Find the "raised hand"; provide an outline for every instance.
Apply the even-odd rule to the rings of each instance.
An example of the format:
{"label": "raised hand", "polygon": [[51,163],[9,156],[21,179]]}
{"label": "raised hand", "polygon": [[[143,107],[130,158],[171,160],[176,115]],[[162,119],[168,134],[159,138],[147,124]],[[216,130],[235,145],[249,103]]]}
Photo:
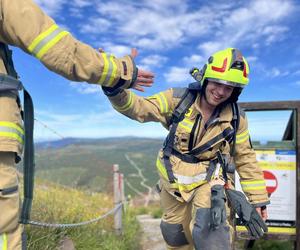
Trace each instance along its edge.
{"label": "raised hand", "polygon": [[[132,87],[132,88],[142,92],[145,92],[144,87],[151,87],[153,84],[154,79],[154,75],[152,72],[141,69],[138,69],[137,78]],[[131,52],[131,56],[134,60],[138,53],[138,52],[136,48],[132,48]]]}

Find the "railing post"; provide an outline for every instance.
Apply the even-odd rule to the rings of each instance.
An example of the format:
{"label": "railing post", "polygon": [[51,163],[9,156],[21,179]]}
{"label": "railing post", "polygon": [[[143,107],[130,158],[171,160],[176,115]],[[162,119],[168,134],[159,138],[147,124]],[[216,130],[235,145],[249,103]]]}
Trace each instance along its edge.
{"label": "railing post", "polygon": [[[113,174],[114,184],[114,203],[115,207],[119,206],[122,202],[122,192],[121,175],[119,171],[119,166],[118,164],[114,164],[113,166],[113,170],[114,176]],[[122,233],[122,207],[120,207],[120,208],[116,210],[114,217],[114,222],[115,232],[117,235],[121,235]]]}

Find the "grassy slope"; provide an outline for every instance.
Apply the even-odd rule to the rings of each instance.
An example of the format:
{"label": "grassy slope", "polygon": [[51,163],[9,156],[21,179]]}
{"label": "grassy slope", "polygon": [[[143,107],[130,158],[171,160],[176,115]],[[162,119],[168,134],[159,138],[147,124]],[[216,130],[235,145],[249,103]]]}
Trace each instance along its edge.
{"label": "grassy slope", "polygon": [[[128,154],[131,158],[139,167],[143,168],[143,173],[149,180],[147,184],[153,186],[158,178],[155,167],[156,154],[162,144],[162,140],[133,138],[121,138],[117,139],[111,139],[89,140],[85,141],[79,140],[75,143],[65,145],[67,146],[50,148],[46,147],[38,149],[36,158],[37,166],[37,176],[45,178],[62,184],[87,190],[111,192],[112,188],[111,179],[112,175],[111,164],[119,164],[121,170],[125,176],[135,188],[141,191],[146,191],[139,185],[140,179],[134,175],[136,171],[125,158],[123,154]],[[292,249],[292,242],[278,243],[271,241],[261,241],[256,244],[255,249]],[[92,246],[99,244],[102,239],[98,229],[92,230],[89,234],[85,235]],[[62,231],[58,230],[51,234],[55,241],[66,233],[71,233],[74,238],[78,237],[78,243],[83,232],[75,230]],[[79,249],[110,249],[111,244],[116,244],[109,241],[98,248],[86,248],[79,246]],[[114,239],[114,236],[109,234],[105,239]],[[125,194],[133,194],[131,190],[127,189]],[[129,234],[135,230],[129,229]],[[124,240],[130,242],[130,237]],[[94,242],[96,237],[100,241]],[[32,238],[32,242],[39,241]],[[39,229],[34,234],[39,234]],[[68,215],[62,217],[68,219]],[[110,229],[100,229],[105,231]],[[35,250],[40,248],[31,248]],[[52,249],[51,247],[44,249]]]}
{"label": "grassy slope", "polygon": [[[99,249],[108,250],[112,249],[117,250],[138,250],[138,224],[131,212],[129,211],[123,221],[124,229],[124,235],[117,237],[113,232],[113,216],[111,215],[100,221],[89,225],[66,229],[58,228],[43,228],[32,226],[27,226],[26,230],[28,234],[28,250],[50,250],[57,249],[62,239],[67,238],[71,239],[77,250],[94,250]],[[113,207],[112,197],[105,194],[95,193],[89,193],[43,181],[38,181],[36,186],[31,220],[53,223],[76,223],[92,219],[106,213]]]}

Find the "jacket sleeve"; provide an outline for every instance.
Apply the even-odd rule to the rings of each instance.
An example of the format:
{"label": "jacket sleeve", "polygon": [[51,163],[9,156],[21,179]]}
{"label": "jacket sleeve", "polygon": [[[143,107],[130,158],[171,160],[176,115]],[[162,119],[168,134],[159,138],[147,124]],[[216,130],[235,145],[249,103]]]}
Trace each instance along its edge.
{"label": "jacket sleeve", "polygon": [[248,128],[248,124],[247,119],[244,112],[240,116],[240,122],[236,137],[235,156],[235,162],[238,173],[240,177],[240,182],[243,190],[246,195],[251,203],[258,207],[263,206],[269,204],[269,200],[268,195],[266,190],[266,186],[262,170],[259,166],[256,159],[256,154],[251,145],[249,133]]}
{"label": "jacket sleeve", "polygon": [[137,95],[129,90],[125,90],[114,96],[109,98],[110,101],[115,110],[132,119],[141,122],[141,123],[153,121],[156,122],[161,122],[164,127],[168,128],[171,116],[174,108],[173,97],[173,89],[168,90],[148,97],[142,97]]}
{"label": "jacket sleeve", "polygon": [[40,60],[48,69],[57,73],[73,81],[84,81],[99,84],[103,86],[127,88],[131,85],[133,79],[136,77],[137,69],[131,57],[128,56],[118,59],[112,55],[107,54],[103,52],[101,53],[74,38],[68,31],[63,28],[58,26],[53,19],[48,16],[31,0],[0,0],[0,41],[10,45],[16,46]]}

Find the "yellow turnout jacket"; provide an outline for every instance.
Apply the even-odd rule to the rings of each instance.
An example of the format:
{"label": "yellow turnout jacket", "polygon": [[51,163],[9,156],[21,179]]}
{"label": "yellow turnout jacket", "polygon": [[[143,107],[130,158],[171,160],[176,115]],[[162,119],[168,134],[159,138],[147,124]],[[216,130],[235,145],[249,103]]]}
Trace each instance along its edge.
{"label": "yellow turnout jacket", "polygon": [[[48,69],[57,73],[73,81],[84,81],[97,84],[108,87],[113,87],[117,86],[123,88],[129,87],[132,81],[133,73],[135,66],[133,61],[129,55],[119,59],[109,54],[102,52],[101,53],[76,39],[66,30],[62,27],[58,26],[53,19],[48,16],[31,0],[0,0],[0,42],[21,48],[25,52],[35,57],[43,63]],[[0,151],[12,151],[21,154],[24,140],[24,133],[20,116],[20,109],[16,102],[16,96],[7,91],[0,91]],[[6,65],[4,65],[3,58],[0,57],[0,74],[7,74]]]}
{"label": "yellow turnout jacket", "polygon": [[[191,198],[196,188],[206,182],[207,172],[208,167],[211,160],[216,159],[216,153],[219,149],[224,155],[230,155],[230,144],[222,135],[233,129],[231,122],[233,117],[232,109],[230,104],[217,111],[205,125],[202,119],[200,101],[201,93],[199,92],[194,103],[186,113],[184,118],[179,124],[176,131],[174,147],[178,152],[183,153],[194,151],[194,156],[201,160],[199,163],[188,163],[173,154],[170,158],[174,175],[176,178],[176,183],[169,183],[167,174],[163,159],[163,150],[159,151],[156,165],[164,186],[171,194],[179,191],[183,199],[187,201]],[[108,98],[115,109],[119,112],[132,119],[142,122],[160,122],[167,129],[169,129],[171,117],[173,112],[180,100],[184,90],[176,88],[172,88],[165,91],[146,98],[138,96],[129,90],[125,90],[114,96]],[[248,197],[250,202],[257,205],[267,204],[269,200],[267,194],[263,173],[257,163],[255,153],[250,144],[249,137],[248,125],[245,113],[241,112],[239,125],[236,135],[236,141],[234,161],[238,172],[243,190]],[[204,152],[197,153],[197,148],[207,148]]]}

